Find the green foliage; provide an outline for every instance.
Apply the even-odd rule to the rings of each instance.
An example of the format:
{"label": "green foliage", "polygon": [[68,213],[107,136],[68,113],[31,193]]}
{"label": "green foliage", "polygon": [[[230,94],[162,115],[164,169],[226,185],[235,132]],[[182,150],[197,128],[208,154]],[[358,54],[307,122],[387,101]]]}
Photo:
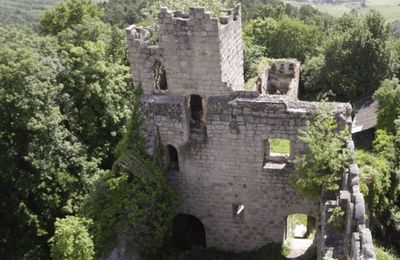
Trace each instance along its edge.
{"label": "green foliage", "polygon": [[158,162],[160,158],[152,158],[145,154],[144,140],[139,133],[141,122],[138,112],[141,90],[137,88],[132,116],[128,126],[128,132],[118,145],[116,152],[118,158],[113,170],[104,175],[97,183],[94,191],[88,200],[83,212],[94,220],[94,237],[96,252],[99,256],[105,253],[115,244],[118,233],[123,231],[129,244],[139,251],[140,255],[145,259],[152,259],[159,254],[165,235],[171,224],[174,213],[174,207],[177,201],[177,196],[167,183],[164,172]]}
{"label": "green foliage", "polygon": [[135,24],[139,22],[143,19],[142,11],[141,9],[145,7],[147,1],[143,0],[110,0],[102,3],[100,6],[103,10],[104,14],[102,18],[104,22],[121,27],[127,27],[128,25]]}
{"label": "green foliage", "polygon": [[[294,237],[294,233],[296,226],[302,225],[307,228],[308,228],[308,216],[304,214],[292,214],[288,216],[287,220],[288,226],[291,228],[287,231],[289,231],[289,237]],[[307,232],[308,234],[308,229]]]}
{"label": "green foliage", "polygon": [[248,38],[244,37],[244,80],[247,82],[250,78],[257,77],[257,66],[261,61],[264,56],[265,50],[265,48],[260,46],[253,43],[252,43],[251,39],[246,39]]}
{"label": "green foliage", "polygon": [[386,22],[380,14],[375,12],[371,12],[364,17],[360,17],[353,14],[344,16],[340,18],[335,26],[331,31],[322,55],[309,60],[305,65],[303,76],[305,83],[306,90],[316,96],[321,96],[326,93],[332,92],[336,100],[347,101],[367,92],[374,91],[379,87],[381,81],[390,76],[391,70],[391,65],[388,61],[390,58],[390,53],[387,45],[388,33]]}
{"label": "green foliage", "polygon": [[165,234],[171,223],[174,212],[174,207],[176,200],[176,196],[167,183],[165,177],[164,173],[153,159],[139,158],[127,153],[121,157],[117,163],[115,171],[107,174],[98,182],[85,211],[94,221],[94,228],[95,246],[97,254],[102,254],[115,245],[118,232],[123,230],[127,236],[128,244],[132,246],[139,251],[141,256],[146,258],[150,258],[158,254],[162,245]]}
{"label": "green foliage", "polygon": [[49,241],[51,245],[51,255],[53,260],[89,260],[93,259],[94,252],[94,248],[92,238],[88,231],[93,221],[86,219],[72,216],[68,216],[62,219],[57,218],[55,224],[55,234]]}
{"label": "green foliage", "polygon": [[340,233],[341,233],[344,231],[345,223],[345,213],[341,207],[339,206],[334,206],[336,207],[329,208],[328,211],[330,214],[328,219],[327,222],[332,229]]}
{"label": "green foliage", "polygon": [[387,191],[390,190],[391,184],[390,177],[391,179],[391,170],[389,162],[385,158],[384,156],[370,153],[360,150],[356,150],[356,161],[360,169],[360,185],[361,191],[364,195],[368,203],[372,217],[376,218],[385,213],[390,205],[390,201],[387,195]]}
{"label": "green foliage", "polygon": [[234,260],[242,260],[246,259],[259,260],[270,259],[279,260],[283,260],[287,258],[285,256],[289,253],[289,248],[285,247],[280,244],[270,243],[272,244],[265,245],[254,251],[248,252],[239,253],[224,251],[213,249],[207,249],[207,260],[223,260],[227,259]]}
{"label": "green foliage", "polygon": [[260,19],[260,18],[250,22],[245,28],[245,33],[246,37],[250,38],[254,44],[264,47],[268,57],[275,58],[279,58],[286,57],[295,58],[303,62],[305,61],[307,56],[315,56],[318,52],[318,47],[321,43],[322,37],[322,32],[319,28],[312,25],[307,25],[298,20],[289,18],[284,18],[277,20],[272,18]]}
{"label": "green foliage", "polygon": [[349,132],[347,126],[339,130],[336,120],[333,114],[333,109],[329,104],[323,103],[317,110],[313,118],[307,122],[306,129],[299,131],[299,138],[307,145],[308,149],[306,154],[295,159],[295,173],[291,176],[291,180],[304,197],[316,198],[321,195],[322,190],[337,190],[339,187],[338,183],[340,180],[349,160],[350,156],[348,149],[344,147],[347,139],[349,139]]}
{"label": "green foliage", "polygon": [[290,140],[284,139],[271,139],[270,142],[271,152],[274,153],[284,154],[289,155],[290,153]]}
{"label": "green foliage", "polygon": [[86,16],[91,17],[98,17],[100,14],[98,9],[96,5],[91,4],[89,0],[67,0],[50,9],[41,17],[40,22],[40,27],[41,31],[47,34],[55,34],[73,26],[74,25],[82,23]]}
{"label": "green foliage", "polygon": [[377,118],[378,127],[387,131],[394,134],[395,132],[395,126],[394,122],[400,115],[400,108],[398,105],[400,102],[400,84],[398,79],[395,78],[391,80],[385,80],[380,87],[374,94],[374,99],[378,101],[379,107]]}
{"label": "green foliage", "polygon": [[28,30],[1,28],[0,33],[0,108],[0,118],[2,125],[0,132],[0,146],[3,152],[0,156],[0,187],[2,194],[1,212],[4,212],[1,219],[0,232],[3,236],[0,242],[0,255],[8,259],[35,258],[46,258],[48,254],[47,247],[47,241],[52,234],[55,218],[67,214],[73,214],[78,211],[85,195],[89,191],[92,180],[99,171],[97,167],[98,161],[87,156],[86,147],[76,140],[74,136],[64,125],[64,117],[60,110],[58,101],[61,96],[62,87],[57,81],[57,75],[62,72],[64,68],[57,55],[58,44],[53,37],[40,37]]}
{"label": "green foliage", "polygon": [[[41,28],[44,33],[56,34],[60,47],[58,53],[64,64],[65,69],[56,79],[63,85],[61,101],[61,112],[65,115],[65,123],[67,127],[81,142],[87,146],[89,155],[101,159],[102,167],[111,168],[114,158],[112,154],[114,148],[125,132],[125,126],[129,118],[131,108],[132,88],[130,69],[127,65],[127,44],[123,32],[101,21],[97,7],[88,1],[72,0],[67,0],[46,13],[41,20]],[[75,20],[71,23],[69,19]]]}
{"label": "green foliage", "polygon": [[92,189],[94,180],[104,172],[98,166],[108,170],[112,165],[114,147],[125,132],[125,125],[130,115],[132,86],[126,58],[126,45],[123,33],[102,22],[98,16],[97,7],[85,1],[68,0],[45,15],[42,21],[44,32],[51,35],[40,36],[31,31],[13,27],[0,28],[0,117],[2,124],[0,146],[4,152],[0,157],[0,188],[3,194],[0,209],[3,213],[0,224],[0,255],[8,259],[20,259],[24,258],[45,259],[50,255],[47,240],[53,235],[54,229],[53,224],[56,218],[77,213],[80,209],[84,199]]}
{"label": "green foliage", "polygon": [[377,259],[378,260],[400,260],[400,257],[397,255],[396,254],[394,250],[388,249],[376,243],[374,243],[374,247]]}

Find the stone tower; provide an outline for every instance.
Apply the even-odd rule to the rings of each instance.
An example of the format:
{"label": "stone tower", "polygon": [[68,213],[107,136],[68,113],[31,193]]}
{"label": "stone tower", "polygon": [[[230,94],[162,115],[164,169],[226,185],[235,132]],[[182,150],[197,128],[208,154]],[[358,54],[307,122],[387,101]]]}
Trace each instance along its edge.
{"label": "stone tower", "polygon": [[[184,14],[179,11],[169,11],[165,8],[161,10],[158,16],[158,45],[151,44],[152,30],[140,29],[133,26],[128,28],[129,47],[132,61],[132,71],[134,75],[134,84],[142,86],[145,94],[159,92],[167,94],[184,95],[197,94],[206,99],[210,96],[227,94],[234,90],[241,90],[243,86],[243,54],[241,32],[241,23],[240,8],[239,6],[218,19],[212,17],[211,13],[205,12],[204,8],[191,8],[189,14]],[[167,80],[157,83],[158,76]]]}

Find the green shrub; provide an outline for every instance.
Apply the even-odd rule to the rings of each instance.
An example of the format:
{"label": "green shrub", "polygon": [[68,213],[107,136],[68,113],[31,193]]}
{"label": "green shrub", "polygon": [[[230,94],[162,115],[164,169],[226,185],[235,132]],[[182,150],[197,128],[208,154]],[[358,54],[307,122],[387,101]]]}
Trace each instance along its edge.
{"label": "green shrub", "polygon": [[349,137],[348,127],[345,127],[338,132],[338,126],[335,118],[333,114],[333,106],[323,103],[317,110],[313,118],[307,122],[306,129],[300,131],[299,138],[308,146],[308,152],[295,160],[295,173],[291,176],[291,180],[303,196],[316,199],[321,194],[322,190],[336,190],[340,187],[338,184],[347,165],[350,158],[349,150],[344,146],[346,141]]}
{"label": "green shrub", "polygon": [[93,259],[94,252],[94,248],[92,238],[88,231],[88,227],[92,224],[92,221],[88,219],[72,216],[68,216],[62,219],[57,218],[55,225],[55,233],[53,237],[49,240],[51,247],[51,255],[52,259],[57,260],[89,260]]}

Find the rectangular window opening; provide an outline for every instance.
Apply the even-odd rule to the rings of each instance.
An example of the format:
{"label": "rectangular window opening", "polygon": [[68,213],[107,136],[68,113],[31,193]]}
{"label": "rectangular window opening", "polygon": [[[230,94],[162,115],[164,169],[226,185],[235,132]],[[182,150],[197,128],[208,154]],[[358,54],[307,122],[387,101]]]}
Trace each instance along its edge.
{"label": "rectangular window opening", "polygon": [[264,167],[277,169],[281,169],[285,167],[288,161],[291,156],[291,141],[287,139],[276,138],[274,139],[269,139],[265,141],[264,146],[265,144],[264,163]]}

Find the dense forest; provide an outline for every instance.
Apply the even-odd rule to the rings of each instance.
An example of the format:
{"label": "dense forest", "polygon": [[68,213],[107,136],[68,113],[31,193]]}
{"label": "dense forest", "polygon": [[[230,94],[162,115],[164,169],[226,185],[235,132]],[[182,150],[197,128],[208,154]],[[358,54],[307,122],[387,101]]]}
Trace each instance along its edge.
{"label": "dense forest", "polygon": [[[113,0],[96,4],[86,0],[65,0],[44,12],[36,23],[30,18],[26,20],[36,24],[32,27],[10,24],[24,20],[25,13],[15,12],[17,18],[0,27],[0,147],[2,151],[0,158],[0,253],[3,259],[89,259],[105,257],[115,245],[120,230],[126,231],[130,243],[144,259],[170,259],[176,253],[166,249],[164,238],[169,228],[179,198],[164,179],[164,167],[159,161],[162,151],[155,157],[149,157],[145,151],[143,138],[139,133],[138,100],[141,86],[133,86],[127,56],[127,47],[123,27],[133,23],[148,24],[155,21],[155,16],[160,5],[185,9],[197,2],[217,13],[237,2],[232,0],[193,0],[189,1],[173,0]],[[352,12],[336,18],[305,5],[298,8],[277,0],[242,0],[245,67],[245,79],[250,80],[257,75],[257,66],[266,58],[292,57],[302,61],[301,100],[351,101],[366,93],[371,93],[379,103],[378,128],[372,149],[357,151],[357,159],[362,175],[362,189],[368,200],[371,226],[378,243],[400,252],[400,87],[400,35],[390,31],[388,23],[380,13],[372,11],[362,15]]]}

